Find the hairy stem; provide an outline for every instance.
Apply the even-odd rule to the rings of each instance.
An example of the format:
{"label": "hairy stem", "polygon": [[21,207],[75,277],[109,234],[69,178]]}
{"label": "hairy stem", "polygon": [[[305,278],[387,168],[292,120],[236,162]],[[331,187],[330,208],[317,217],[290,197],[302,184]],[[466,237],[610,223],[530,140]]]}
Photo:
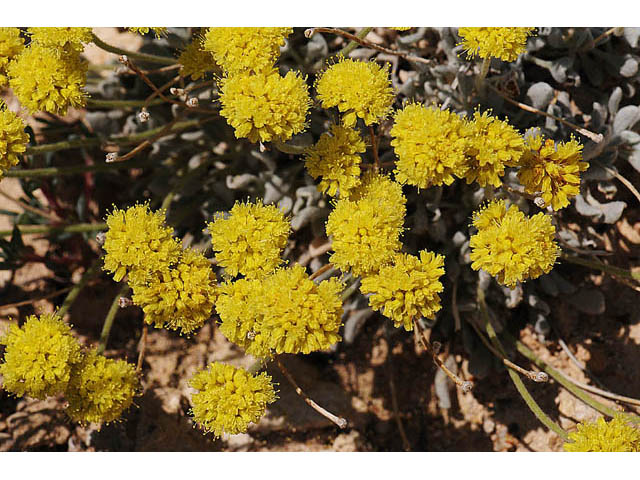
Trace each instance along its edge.
{"label": "hairy stem", "polygon": [[[105,223],[79,223],[81,224],[65,225],[46,225],[42,226],[38,225],[18,225],[18,228],[22,234],[43,234],[66,233],[81,233],[94,232],[106,229],[107,228]],[[0,230],[0,237],[10,236],[14,230]]]}
{"label": "hairy stem", "polygon": [[129,285],[123,284],[117,293],[104,320],[103,326],[100,337],[99,344],[97,348],[97,353],[101,354],[105,351],[116,314],[120,308],[119,303],[122,296],[126,295],[129,289]]}

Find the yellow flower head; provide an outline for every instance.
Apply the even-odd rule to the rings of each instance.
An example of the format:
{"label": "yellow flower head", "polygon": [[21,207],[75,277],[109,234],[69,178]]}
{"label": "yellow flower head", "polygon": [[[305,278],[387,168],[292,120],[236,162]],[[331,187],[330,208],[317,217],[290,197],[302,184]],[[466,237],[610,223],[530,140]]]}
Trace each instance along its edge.
{"label": "yellow flower head", "polygon": [[129,31],[143,35],[148,34],[152,29],[157,39],[158,38],[168,35],[168,27],[127,27]]}
{"label": "yellow flower head", "polygon": [[479,231],[470,240],[472,266],[474,270],[482,269],[497,278],[498,282],[511,288],[515,287],[516,283],[535,278],[551,270],[559,254],[559,249],[554,240],[555,228],[551,222],[551,217],[543,213],[539,213],[529,218],[513,204],[508,210],[504,200],[490,202],[486,208],[474,213],[473,224]]}
{"label": "yellow flower head", "polygon": [[532,35],[535,28],[527,27],[461,27],[458,31],[459,36],[463,39],[462,43],[469,59],[477,54],[481,58],[495,57],[510,62],[515,61],[519,55],[525,51],[526,47],[526,40],[528,36]]}
{"label": "yellow flower head", "polygon": [[305,156],[306,166],[309,173],[314,179],[323,177],[318,186],[318,191],[334,196],[339,192],[343,196],[360,183],[360,173],[361,153],[366,152],[366,146],[357,130],[339,125],[332,125],[329,132],[323,133],[317,143],[308,149]]}
{"label": "yellow flower head", "polygon": [[176,264],[167,269],[144,275],[139,278],[137,272],[133,272],[130,284],[133,289],[132,301],[143,309],[146,323],[153,325],[157,328],[180,329],[181,333],[188,334],[201,327],[210,318],[217,294],[215,274],[207,258],[190,248],[182,252]]}
{"label": "yellow flower head", "polygon": [[395,327],[403,327],[408,331],[413,330],[413,321],[421,317],[432,318],[441,307],[439,293],[443,291],[443,286],[439,279],[444,273],[444,257],[425,250],[420,252],[419,258],[408,254],[397,254],[392,265],[384,266],[376,273],[370,276],[366,276],[362,279],[361,292],[365,294],[371,294],[369,301],[371,308],[382,313],[394,322]]}
{"label": "yellow flower head", "polygon": [[640,429],[634,427],[628,424],[623,415],[618,415],[607,423],[601,416],[594,422],[578,424],[577,431],[570,433],[569,437],[573,442],[568,442],[564,444],[564,450],[568,452],[640,452]]}
{"label": "yellow flower head", "polygon": [[6,334],[0,337],[0,344],[6,345],[4,356],[4,363],[0,364],[0,372],[4,379],[4,389],[20,397],[24,395],[39,399],[59,394],[65,391],[70,380],[73,366],[81,361],[83,357],[80,345],[72,335],[71,330],[58,316],[50,314],[43,314],[38,317],[30,315],[22,327],[12,325]]}
{"label": "yellow flower head", "polygon": [[504,174],[506,166],[515,166],[524,151],[524,141],[522,137],[508,122],[500,120],[486,112],[482,113],[476,111],[472,120],[465,123],[463,133],[467,141],[465,152],[467,157],[463,174],[468,184],[476,181],[480,186],[484,187],[489,184],[498,187],[502,184],[501,178]]}
{"label": "yellow flower head", "polygon": [[363,184],[355,189],[349,198],[342,198],[335,203],[335,208],[329,215],[326,227],[326,234],[332,236],[332,247],[334,251],[330,259],[331,263],[345,271],[351,270],[356,276],[377,271],[381,266],[390,262],[395,254],[401,247],[400,241],[406,210],[406,199],[399,184],[382,175],[370,175],[364,179]]}
{"label": "yellow flower head", "polygon": [[177,61],[181,64],[180,74],[184,77],[190,76],[192,80],[197,80],[203,77],[205,73],[213,69],[213,58],[210,52],[203,50],[203,39],[200,37],[195,37],[182,52]]}
{"label": "yellow flower head", "polygon": [[366,125],[371,125],[386,117],[390,111],[394,98],[394,91],[390,81],[388,67],[380,66],[373,62],[366,62],[350,59],[340,58],[338,62],[330,66],[317,78],[315,86],[323,108],[337,107],[340,112],[344,114],[342,120],[345,126],[351,127],[355,126],[357,118],[361,118]]}
{"label": "yellow flower head", "polygon": [[234,74],[246,71],[258,72],[271,70],[280,52],[280,47],[284,46],[286,38],[293,33],[293,29],[289,27],[239,27],[235,28],[221,27],[211,27],[206,33],[204,45],[204,49],[212,53],[216,63],[230,74]]}
{"label": "yellow flower head", "polygon": [[409,104],[396,113],[394,125],[390,132],[393,139],[391,143],[398,158],[394,173],[398,182],[424,188],[434,185],[451,184],[454,180],[453,175],[459,174],[463,167],[465,159],[464,152],[466,141],[461,132],[464,123],[456,114],[449,111],[432,107],[428,108],[418,104]]}
{"label": "yellow flower head", "polygon": [[27,30],[31,37],[31,41],[40,45],[49,47],[62,49],[66,47],[81,52],[85,49],[82,44],[92,42],[92,28],[88,27],[31,27]]}
{"label": "yellow flower head", "polygon": [[165,213],[163,209],[152,213],[147,204],[138,204],[123,210],[116,208],[108,215],[106,221],[108,229],[103,246],[106,253],[104,257],[104,269],[112,274],[115,281],[119,282],[128,273],[134,270],[141,272],[155,272],[165,270],[171,265],[177,262],[181,252],[181,244],[172,237],[172,228],[164,225]]}
{"label": "yellow flower head", "polygon": [[221,321],[220,330],[227,339],[244,349],[247,353],[262,358],[270,356],[270,349],[264,342],[264,337],[257,335],[262,323],[262,311],[259,307],[263,294],[263,279],[248,279],[244,278],[222,284],[219,289],[219,294],[215,306]]}
{"label": "yellow flower head", "polygon": [[87,62],[81,59],[80,53],[72,49],[57,49],[41,45],[36,43],[27,48],[10,63],[8,68],[9,84],[20,103],[32,113],[39,111],[44,111],[60,115],[65,115],[69,107],[81,107],[85,105],[86,94],[83,90],[85,85],[88,66]]}
{"label": "yellow flower head", "polygon": [[21,53],[24,48],[24,40],[20,35],[20,31],[18,28],[10,27],[0,27],[0,88],[8,84],[7,72],[7,67],[10,61],[19,54]]}
{"label": "yellow flower head", "polygon": [[199,391],[192,395],[192,412],[194,419],[206,433],[212,433],[216,438],[225,433],[230,435],[246,432],[250,423],[256,423],[264,415],[267,405],[274,402],[277,398],[270,376],[263,372],[256,375],[252,375],[244,369],[216,362],[210,364],[206,370],[198,371],[188,383],[191,387]]}
{"label": "yellow flower head", "polygon": [[118,419],[126,409],[131,406],[140,386],[134,365],[122,360],[108,359],[93,350],[87,353],[82,363],[75,367],[65,396],[68,401],[67,412],[71,419],[82,424],[91,423],[108,423]]}
{"label": "yellow flower head", "polygon": [[588,168],[588,163],[582,161],[582,145],[573,138],[568,142],[555,142],[549,139],[545,140],[541,135],[536,135],[527,139],[526,149],[519,162],[520,168],[518,172],[519,181],[523,184],[527,193],[540,194],[545,206],[551,205],[554,210],[559,210],[569,205],[569,199],[579,194],[580,180],[580,173]]}
{"label": "yellow flower head", "polygon": [[342,308],[341,292],[342,285],[335,277],[317,284],[310,279],[301,265],[295,265],[290,268],[280,269],[265,279],[259,311],[263,314],[262,320],[258,327],[256,340],[277,353],[307,353],[326,349],[342,339],[338,333],[341,324]]}
{"label": "yellow flower head", "polygon": [[404,31],[409,30],[413,27],[387,27],[393,30],[400,31]]}
{"label": "yellow flower head", "polygon": [[29,137],[25,130],[25,125],[22,119],[6,108],[7,107],[0,101],[0,177],[7,170],[19,163],[19,155],[25,152],[29,141]]}
{"label": "yellow flower head", "polygon": [[286,141],[294,135],[304,131],[307,126],[306,117],[311,104],[305,78],[296,72],[290,71],[283,77],[275,70],[265,70],[254,74],[246,72],[227,76],[220,81],[220,101],[222,105],[220,113],[235,130],[235,138],[247,138],[252,142],[267,142],[275,140]]}
{"label": "yellow flower head", "polygon": [[237,202],[231,210],[227,218],[220,212],[208,226],[212,239],[212,243],[219,265],[225,268],[226,274],[232,277],[242,274],[250,278],[257,278],[270,273],[282,263],[281,254],[286,244],[290,230],[290,224],[282,212],[274,205],[263,205],[260,199],[254,204]]}

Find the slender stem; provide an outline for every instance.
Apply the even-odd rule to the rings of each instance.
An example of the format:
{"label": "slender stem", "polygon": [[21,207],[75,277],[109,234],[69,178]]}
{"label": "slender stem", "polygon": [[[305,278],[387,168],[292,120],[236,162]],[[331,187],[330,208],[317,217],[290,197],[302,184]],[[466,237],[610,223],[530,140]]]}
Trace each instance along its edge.
{"label": "slender stem", "polygon": [[120,307],[119,305],[120,297],[125,295],[129,289],[129,285],[125,284],[121,286],[121,287],[115,297],[104,320],[103,326],[100,337],[99,344],[97,348],[97,353],[101,354],[105,351],[108,341],[111,329],[113,325],[115,317]]}
{"label": "slender stem", "polygon": [[[85,233],[103,230],[107,228],[105,223],[79,223],[81,224],[65,225],[47,225],[43,226],[37,225],[18,225],[18,228],[22,234],[36,234],[75,233]],[[14,230],[0,230],[0,237],[10,236]]]}
{"label": "slender stem", "polygon": [[[559,435],[565,440],[569,439],[568,433],[548,416],[540,407],[527,389],[518,374],[513,369],[507,369],[509,375],[519,393],[531,411],[545,426]],[[490,321],[489,315],[486,304],[484,292],[480,287],[477,291],[478,304],[484,318],[486,331],[494,347],[506,358],[506,354]]]}
{"label": "slender stem", "polygon": [[146,344],[148,331],[148,327],[145,323],[143,326],[142,334],[139,345],[139,354],[137,362],[136,371],[139,373],[142,369],[146,348]]}
{"label": "slender stem", "polygon": [[636,198],[640,203],[640,193],[633,185],[633,184],[616,170],[609,167],[605,165],[601,162],[596,159],[592,160],[608,173],[613,176],[621,182]]}
{"label": "slender stem", "polygon": [[163,99],[157,99],[147,102],[144,100],[120,100],[116,99],[112,100],[104,99],[87,99],[87,108],[112,108],[116,109],[127,108],[138,108],[143,106],[158,105],[166,103]]}
{"label": "slender stem", "polygon": [[0,305],[0,310],[12,308],[16,308],[22,306],[29,305],[39,301],[46,300],[55,297],[64,293],[68,292],[74,288],[74,286],[70,286],[47,294],[40,297],[12,303]]}
{"label": "slender stem", "polygon": [[617,267],[605,264],[601,262],[587,259],[562,253],[561,255],[561,259],[567,262],[586,267],[592,269],[601,271],[608,274],[640,282],[640,272],[635,272]]}
{"label": "slender stem", "polygon": [[313,280],[332,268],[333,268],[333,264],[327,264],[320,268],[309,277],[310,280]]}
{"label": "slender stem", "polygon": [[129,51],[106,43],[94,34],[92,34],[92,40],[95,45],[108,52],[120,55],[126,55],[131,58],[146,62],[167,65],[172,65],[177,63],[176,59],[169,57],[161,56]]}
{"label": "slender stem", "polygon": [[378,154],[378,148],[377,139],[375,133],[375,132],[373,125],[369,126],[369,131],[371,139],[372,145],[372,149],[374,160],[374,168],[375,172],[378,172],[380,168],[380,162]]}
{"label": "slender stem", "polygon": [[306,403],[320,414],[338,426],[343,429],[347,427],[347,420],[341,417],[335,415],[320,406],[311,399],[307,395],[297,384],[291,375],[282,363],[278,357],[275,357],[275,361],[282,373],[291,384],[297,393]]}
{"label": "slender stem", "polygon": [[0,196],[1,196],[14,203],[23,209],[27,210],[51,221],[55,222],[59,222],[61,220],[55,215],[38,208],[28,204],[20,200],[15,198],[1,190],[0,191]]}
{"label": "slender stem", "polygon": [[352,39],[349,44],[341,49],[336,56],[341,56],[348,57],[350,53],[354,50],[361,44],[360,41],[365,38],[368,34],[374,27],[365,27],[358,32],[355,36],[358,40]]}
{"label": "slender stem", "polygon": [[52,167],[33,169],[27,169],[9,170],[5,176],[20,178],[28,178],[75,175],[79,174],[90,173],[104,172],[122,170],[152,166],[158,166],[158,161],[146,158],[133,160],[126,162],[115,162],[90,165],[85,164],[67,167]]}
{"label": "slender stem", "polygon": [[476,90],[480,93],[484,92],[485,84],[485,79],[488,73],[490,67],[491,61],[491,56],[486,56],[488,57],[483,58],[479,75],[475,78],[475,84]]}
{"label": "slender stem", "polygon": [[102,259],[98,257],[93,263],[83,274],[79,282],[74,286],[72,288],[57,311],[57,315],[63,317],[68,311],[77,298],[79,294],[93,276],[99,272],[102,263]]}
{"label": "slender stem", "polygon": [[303,154],[307,151],[308,147],[304,146],[294,145],[285,143],[278,140],[274,140],[271,144],[278,150],[283,153],[296,155]]}

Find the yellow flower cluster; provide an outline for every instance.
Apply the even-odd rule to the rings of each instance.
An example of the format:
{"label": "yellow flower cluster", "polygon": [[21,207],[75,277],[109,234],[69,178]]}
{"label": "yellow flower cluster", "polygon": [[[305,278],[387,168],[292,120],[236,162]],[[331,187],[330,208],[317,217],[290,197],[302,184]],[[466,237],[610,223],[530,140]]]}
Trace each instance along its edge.
{"label": "yellow flower cluster", "polygon": [[311,104],[305,78],[296,72],[290,71],[283,77],[274,69],[255,73],[245,72],[225,76],[220,82],[220,101],[222,105],[220,113],[234,129],[236,138],[247,138],[252,142],[286,141],[306,128],[306,117]]}
{"label": "yellow flower cluster", "polygon": [[10,61],[14,59],[17,55],[21,53],[24,48],[24,40],[20,35],[20,31],[18,28],[10,27],[0,27],[0,87],[4,87],[8,83],[7,72],[7,67]]}
{"label": "yellow flower cluster", "polygon": [[247,203],[236,203],[229,213],[227,218],[219,213],[208,226],[212,239],[213,248],[219,265],[225,268],[226,274],[232,277],[242,274],[250,278],[257,278],[272,272],[276,267],[282,263],[281,254],[286,244],[290,230],[290,224],[279,209],[272,205],[265,205],[259,200],[255,204]]}
{"label": "yellow flower cluster", "polygon": [[308,149],[305,155],[306,168],[311,176],[316,179],[320,177],[322,178],[318,186],[319,191],[335,197],[339,191],[342,196],[348,195],[349,191],[360,183],[360,173],[361,154],[366,151],[366,145],[357,130],[339,125],[331,125],[329,132],[323,133],[317,143]]}
{"label": "yellow flower cluster", "polygon": [[502,183],[501,177],[504,175],[506,166],[515,166],[522,155],[524,150],[524,141],[522,137],[511,125],[492,116],[487,112],[481,113],[476,111],[472,120],[465,123],[464,134],[466,142],[464,176],[468,184],[475,181],[484,188],[488,184],[498,188]]}
{"label": "yellow flower cluster", "polygon": [[497,278],[498,282],[512,288],[519,282],[536,278],[551,270],[559,254],[559,249],[554,240],[555,228],[551,222],[551,217],[540,212],[529,218],[513,204],[508,210],[504,200],[492,201],[487,207],[473,214],[473,226],[477,228],[477,233],[471,236],[470,242],[472,266],[474,270],[482,269]]}
{"label": "yellow flower cluster", "polygon": [[293,29],[289,27],[238,27],[234,28],[222,27],[211,27],[205,34],[204,49],[212,53],[217,64],[230,74],[234,74],[246,71],[257,73],[263,71],[270,71],[279,55],[280,47],[284,45],[287,37],[293,33]]}
{"label": "yellow flower cluster", "polygon": [[192,80],[197,80],[203,77],[207,71],[212,70],[212,64],[213,58],[210,52],[203,49],[203,38],[196,36],[193,39],[182,52],[178,59],[178,63],[181,64],[180,74],[184,77],[190,76]]}
{"label": "yellow flower cluster", "polygon": [[20,103],[32,112],[43,111],[60,115],[65,115],[69,107],[82,107],[85,103],[86,95],[83,90],[86,80],[86,75],[88,68],[87,62],[81,59],[79,52],[70,48],[59,49],[43,45],[37,42],[25,49],[8,65],[9,84]]}
{"label": "yellow flower cluster", "polygon": [[22,119],[6,108],[6,106],[0,101],[0,179],[4,172],[19,163],[19,155],[25,152],[29,141],[29,137],[25,130],[25,125]]}
{"label": "yellow flower cluster", "polygon": [[108,359],[98,353],[94,350],[90,350],[85,356],[82,362],[74,367],[66,394],[68,402],[67,414],[75,421],[81,423],[108,423],[118,419],[126,409],[130,407],[139,389],[139,381],[134,365],[121,360]]}
{"label": "yellow flower cluster", "polygon": [[394,125],[390,132],[393,139],[391,143],[398,158],[396,165],[395,176],[400,183],[413,185],[423,189],[433,185],[450,185],[454,180],[453,175],[458,175],[464,168],[466,140],[462,134],[463,122],[456,114],[446,110],[425,107],[419,104],[409,104],[396,113]]}
{"label": "yellow flower cluster", "polygon": [[84,48],[83,44],[88,43],[92,41],[92,28],[86,27],[31,27],[27,30],[31,37],[33,43],[58,49],[64,49],[68,48],[75,51],[82,52]]}
{"label": "yellow flower cluster", "polygon": [[392,265],[382,266],[377,273],[363,278],[360,289],[363,294],[370,294],[369,303],[373,310],[379,311],[392,320],[397,328],[404,326],[407,331],[413,330],[413,321],[421,317],[432,318],[441,307],[439,294],[444,290],[439,278],[444,274],[444,257],[425,250],[420,252],[419,257],[406,254],[396,254]]}
{"label": "yellow flower cluster", "polygon": [[121,281],[124,276],[134,270],[145,273],[162,271],[177,262],[181,251],[181,244],[172,237],[172,229],[164,224],[165,212],[161,210],[152,213],[147,204],[138,204],[123,210],[116,208],[107,216],[106,223],[108,228],[103,246],[106,253],[104,257],[104,269],[112,274],[117,282]]}
{"label": "yellow flower cluster", "polygon": [[265,413],[267,405],[276,401],[276,393],[270,377],[265,373],[253,375],[243,369],[216,362],[210,364],[206,370],[200,371],[193,376],[188,385],[198,391],[192,395],[192,413],[195,421],[208,433],[212,433],[216,437],[226,434],[236,434],[246,432],[248,425],[253,422],[257,422]]}
{"label": "yellow flower cluster", "polygon": [[39,317],[29,316],[23,326],[12,325],[4,336],[0,337],[0,344],[6,345],[4,363],[0,364],[0,372],[4,379],[4,389],[18,396],[28,395],[34,398],[43,399],[47,396],[52,396],[65,392],[69,383],[73,366],[81,361],[83,357],[80,345],[73,336],[69,327],[59,317],[49,314],[44,314]]}
{"label": "yellow flower cluster", "polygon": [[168,35],[168,27],[128,27],[128,30],[134,33],[137,33],[141,35],[146,35],[152,30],[157,38],[159,38]]}
{"label": "yellow flower cluster", "polygon": [[334,251],[330,259],[331,263],[345,271],[351,271],[356,275],[372,273],[391,261],[394,255],[401,247],[400,238],[403,228],[406,199],[399,184],[385,176],[373,174],[365,177],[362,184],[353,191],[350,197],[342,198],[335,203],[335,208],[329,215],[326,227],[326,234],[332,237],[332,247]]}
{"label": "yellow flower cluster", "polygon": [[390,111],[394,98],[394,91],[390,81],[388,68],[380,66],[373,62],[366,62],[350,59],[340,58],[338,62],[331,65],[317,78],[315,86],[322,107],[326,109],[336,107],[343,114],[342,121],[347,128],[356,125],[357,118],[361,118],[366,125],[371,125],[386,117]]}
{"label": "yellow flower cluster", "polygon": [[0,344],[6,345],[4,361],[0,366],[0,373],[3,377],[4,389],[18,396],[27,395],[39,399],[64,393],[68,403],[67,413],[73,420],[84,423],[91,422],[101,423],[116,420],[131,404],[139,388],[139,381],[134,366],[121,360],[106,359],[94,350],[85,353],[67,325],[56,314],[43,314],[38,317],[29,316],[22,327],[13,325],[6,334],[0,338]]}
{"label": "yellow flower cluster", "polygon": [[569,205],[569,199],[579,194],[580,178],[580,172],[588,169],[588,163],[582,161],[582,145],[572,138],[569,142],[555,142],[549,139],[545,140],[542,135],[535,135],[527,139],[527,148],[520,160],[519,165],[518,178],[524,186],[527,193],[540,194],[545,206],[551,205],[554,210],[559,210]]}
{"label": "yellow flower cluster", "polygon": [[563,449],[568,452],[640,452],[640,429],[634,427],[628,424],[623,415],[617,415],[611,421],[607,422],[600,416],[596,422],[584,423],[578,424],[577,431],[570,433],[569,437],[572,442],[566,442]]}
{"label": "yellow flower cluster", "polygon": [[181,333],[188,334],[203,326],[211,315],[217,294],[216,277],[207,258],[202,254],[190,249],[182,251],[175,265],[166,269],[141,275],[137,272],[132,272],[130,283],[133,290],[132,301],[143,309],[145,322],[158,328],[180,329]]}
{"label": "yellow flower cluster", "polygon": [[481,58],[495,57],[510,62],[515,61],[519,55],[525,51],[526,47],[526,40],[528,36],[532,35],[535,28],[525,27],[465,27],[459,28],[458,33],[462,39],[462,44],[469,58],[477,54]]}
{"label": "yellow flower cluster", "polygon": [[261,325],[262,317],[257,308],[257,304],[263,297],[263,284],[262,279],[251,279],[244,278],[229,282],[220,285],[218,298],[215,305],[216,309],[221,321],[220,330],[227,339],[244,349],[247,353],[260,357],[269,356],[269,348],[263,343],[264,337],[257,338],[257,333]]}

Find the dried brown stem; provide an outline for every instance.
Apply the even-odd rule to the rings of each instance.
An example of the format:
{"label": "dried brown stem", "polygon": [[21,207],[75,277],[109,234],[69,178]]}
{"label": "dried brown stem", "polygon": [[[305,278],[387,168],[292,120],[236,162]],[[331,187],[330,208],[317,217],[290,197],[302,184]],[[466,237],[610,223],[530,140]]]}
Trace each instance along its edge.
{"label": "dried brown stem", "polygon": [[335,415],[320,406],[311,399],[307,395],[297,384],[294,379],[282,363],[278,357],[275,357],[275,361],[282,373],[293,387],[297,394],[312,408],[317,412],[338,426],[343,429],[347,427],[347,420],[341,417]]}
{"label": "dried brown stem", "polygon": [[332,268],[333,268],[333,265],[329,264],[327,264],[320,268],[309,277],[310,280],[313,280]]}

